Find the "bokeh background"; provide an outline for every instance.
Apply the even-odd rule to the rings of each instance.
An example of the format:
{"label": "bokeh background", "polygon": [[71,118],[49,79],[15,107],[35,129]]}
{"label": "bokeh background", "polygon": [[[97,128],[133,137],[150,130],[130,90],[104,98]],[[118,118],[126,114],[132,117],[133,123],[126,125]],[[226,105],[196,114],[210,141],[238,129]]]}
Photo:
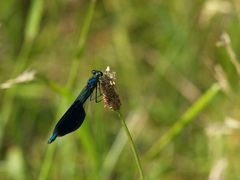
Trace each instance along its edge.
{"label": "bokeh background", "polygon": [[231,180],[240,179],[240,112],[239,85],[240,67],[239,63],[240,5],[239,0],[213,0],[177,1],[149,0],[59,0],[55,1],[37,0],[9,0],[0,2],[0,179],[90,179],[139,179],[139,173],[130,146],[124,133],[121,129],[121,123],[116,113],[104,108],[102,103],[88,102],[85,106],[87,116],[82,127],[73,133],[58,139],[52,144],[48,146],[47,141],[56,123],[82,89],[91,75],[91,69],[105,70],[108,65],[117,75],[116,87],[122,102],[121,111],[133,136],[140,156],[146,179],[164,179],[169,180],[206,179],[213,180],[226,179]]}

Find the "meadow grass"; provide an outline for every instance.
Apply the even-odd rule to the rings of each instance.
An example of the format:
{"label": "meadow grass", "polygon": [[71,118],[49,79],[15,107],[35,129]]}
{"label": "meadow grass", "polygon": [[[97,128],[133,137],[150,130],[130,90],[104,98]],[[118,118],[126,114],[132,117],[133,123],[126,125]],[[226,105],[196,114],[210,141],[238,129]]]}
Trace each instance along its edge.
{"label": "meadow grass", "polygon": [[[239,151],[239,101],[239,40],[238,42],[240,9],[237,1],[221,1],[199,0],[191,2],[187,1],[168,1],[144,0],[62,1],[45,1],[41,0],[23,1],[12,0],[0,2],[0,85],[19,77],[29,68],[37,72],[32,80],[14,84],[7,89],[0,89],[0,179],[139,179],[139,168],[146,179],[239,179],[240,158]],[[85,110],[87,115],[82,127],[75,132],[58,139],[52,144],[48,146],[47,141],[55,124],[74,100],[86,83],[91,74],[92,69],[104,70],[108,64],[117,75],[116,87],[121,99],[121,112],[125,116],[119,119],[116,113],[103,109],[103,103],[86,103]],[[119,121],[124,119],[123,126],[128,128],[135,145],[129,144]],[[134,161],[134,155],[136,160],[142,159],[141,164]],[[133,155],[132,150],[138,153]]]}

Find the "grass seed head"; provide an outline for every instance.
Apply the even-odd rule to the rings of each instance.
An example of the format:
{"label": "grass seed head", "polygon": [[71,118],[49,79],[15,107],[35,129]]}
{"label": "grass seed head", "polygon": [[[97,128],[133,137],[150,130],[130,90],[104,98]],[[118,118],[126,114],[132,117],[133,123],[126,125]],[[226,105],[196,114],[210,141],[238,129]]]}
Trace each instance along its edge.
{"label": "grass seed head", "polygon": [[110,69],[109,65],[101,78],[101,88],[103,95],[104,108],[108,108],[114,111],[116,111],[120,109],[121,103],[118,93],[116,91],[115,85],[116,77],[116,73],[110,71]]}

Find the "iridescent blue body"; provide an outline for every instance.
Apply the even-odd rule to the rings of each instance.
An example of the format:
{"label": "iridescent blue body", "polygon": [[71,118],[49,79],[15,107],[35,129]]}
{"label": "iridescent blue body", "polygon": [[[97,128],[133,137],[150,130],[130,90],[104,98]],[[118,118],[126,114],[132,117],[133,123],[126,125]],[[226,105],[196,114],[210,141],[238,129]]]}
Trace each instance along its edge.
{"label": "iridescent blue body", "polygon": [[[92,94],[95,89],[97,90],[99,86],[99,79],[102,75],[102,71],[93,70],[92,72],[93,76],[88,80],[87,84],[80,93],[79,95],[74,102],[58,122],[55,127],[53,133],[48,142],[49,144],[53,142],[58,136],[63,136],[76,130],[81,126],[83,122],[86,115],[83,105],[86,101]],[[96,103],[97,101],[97,91],[95,97]]]}

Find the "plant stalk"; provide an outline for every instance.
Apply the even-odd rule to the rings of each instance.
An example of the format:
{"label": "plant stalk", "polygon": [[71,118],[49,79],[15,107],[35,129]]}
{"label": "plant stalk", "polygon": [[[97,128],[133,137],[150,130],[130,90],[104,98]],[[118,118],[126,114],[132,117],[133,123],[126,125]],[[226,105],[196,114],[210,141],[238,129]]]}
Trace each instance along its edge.
{"label": "plant stalk", "polygon": [[134,157],[136,161],[137,166],[140,174],[141,179],[144,180],[144,175],[143,170],[139,156],[137,152],[136,147],[133,140],[129,130],[124,120],[120,111],[117,111],[119,117],[121,121],[123,128],[125,131],[130,143],[132,151],[134,155]]}

